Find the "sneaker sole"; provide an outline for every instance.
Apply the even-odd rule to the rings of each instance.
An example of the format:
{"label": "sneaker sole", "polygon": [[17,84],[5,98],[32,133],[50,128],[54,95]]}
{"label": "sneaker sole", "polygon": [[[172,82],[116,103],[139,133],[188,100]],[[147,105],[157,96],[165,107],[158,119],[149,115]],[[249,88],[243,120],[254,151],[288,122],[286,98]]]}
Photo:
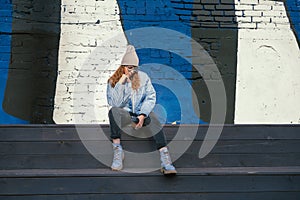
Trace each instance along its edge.
{"label": "sneaker sole", "polygon": [[122,167],[120,168],[111,168],[112,171],[120,171],[124,168]]}
{"label": "sneaker sole", "polygon": [[177,171],[175,170],[169,170],[161,169],[161,172],[165,175],[173,174],[177,174]]}

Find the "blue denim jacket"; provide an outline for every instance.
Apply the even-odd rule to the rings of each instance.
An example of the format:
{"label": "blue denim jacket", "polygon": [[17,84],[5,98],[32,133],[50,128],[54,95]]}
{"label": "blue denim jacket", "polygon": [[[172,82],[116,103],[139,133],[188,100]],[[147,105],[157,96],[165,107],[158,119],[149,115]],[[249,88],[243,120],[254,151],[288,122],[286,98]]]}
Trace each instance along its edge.
{"label": "blue denim jacket", "polygon": [[128,111],[137,114],[145,114],[147,117],[153,109],[155,105],[156,101],[156,93],[150,79],[146,73],[138,70],[138,74],[140,78],[140,86],[138,90],[132,90],[131,83],[127,83],[123,84],[117,83],[114,88],[108,83],[107,90],[107,100],[109,105],[113,107],[118,107],[123,108]]}

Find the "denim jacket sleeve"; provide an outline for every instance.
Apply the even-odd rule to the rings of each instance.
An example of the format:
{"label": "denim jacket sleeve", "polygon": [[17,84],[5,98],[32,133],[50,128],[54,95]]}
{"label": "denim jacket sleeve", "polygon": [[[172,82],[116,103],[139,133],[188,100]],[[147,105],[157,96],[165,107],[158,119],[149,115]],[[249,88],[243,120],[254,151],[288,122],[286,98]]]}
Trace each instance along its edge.
{"label": "denim jacket sleeve", "polygon": [[156,93],[154,88],[151,82],[150,78],[147,78],[145,85],[145,98],[142,103],[140,110],[138,114],[146,114],[148,116],[153,109],[154,109],[156,101]]}
{"label": "denim jacket sleeve", "polygon": [[107,86],[107,101],[110,106],[115,107],[124,107],[128,101],[130,97],[130,93],[126,93],[125,86],[125,85],[118,83],[114,86],[116,87],[112,87],[110,83],[108,83]]}

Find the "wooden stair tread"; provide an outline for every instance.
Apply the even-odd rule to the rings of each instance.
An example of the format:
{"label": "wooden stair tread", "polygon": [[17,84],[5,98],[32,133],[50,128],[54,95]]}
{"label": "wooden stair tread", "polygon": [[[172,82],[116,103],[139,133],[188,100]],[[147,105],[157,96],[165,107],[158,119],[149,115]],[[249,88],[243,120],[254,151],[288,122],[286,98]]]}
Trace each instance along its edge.
{"label": "wooden stair tread", "polygon": [[[119,171],[120,172],[112,171],[108,168],[102,168],[98,169],[29,169],[7,170],[0,170],[0,177],[4,178],[5,177],[70,177],[68,176],[77,177],[92,177],[115,176],[152,176],[161,175],[161,173],[157,171],[146,173],[131,173]],[[222,167],[200,168],[177,168],[178,174],[176,175],[182,176],[199,175],[197,176],[218,175],[226,175],[230,176],[235,175],[272,175],[281,174],[290,175],[288,174],[296,175],[300,175],[300,166],[286,166],[282,167]],[[139,171],[139,169],[136,170]]]}

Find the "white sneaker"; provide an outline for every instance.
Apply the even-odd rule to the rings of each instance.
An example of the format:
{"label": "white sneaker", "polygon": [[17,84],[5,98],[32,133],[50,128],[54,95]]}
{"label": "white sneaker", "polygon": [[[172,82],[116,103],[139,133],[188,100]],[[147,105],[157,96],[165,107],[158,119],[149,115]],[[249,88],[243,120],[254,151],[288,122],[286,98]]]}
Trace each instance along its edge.
{"label": "white sneaker", "polygon": [[177,172],[175,168],[172,163],[170,155],[167,148],[166,148],[161,151],[160,152],[161,168],[161,172],[164,174],[176,174]]}
{"label": "white sneaker", "polygon": [[111,167],[112,170],[115,171],[119,171],[123,169],[124,152],[123,151],[122,146],[120,145],[113,144],[113,161]]}

